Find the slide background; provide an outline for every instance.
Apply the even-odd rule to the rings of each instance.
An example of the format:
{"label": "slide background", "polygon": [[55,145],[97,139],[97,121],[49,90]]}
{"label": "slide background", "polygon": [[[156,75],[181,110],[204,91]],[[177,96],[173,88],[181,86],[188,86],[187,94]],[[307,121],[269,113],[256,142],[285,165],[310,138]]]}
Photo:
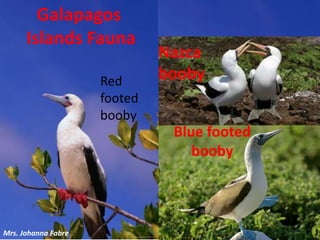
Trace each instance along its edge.
{"label": "slide background", "polygon": [[310,36],[319,35],[320,30],[318,26],[318,14],[320,6],[320,2],[316,0],[304,1],[293,1],[285,0],[281,1],[271,0],[248,0],[240,1],[230,0],[226,1],[208,0],[178,0],[174,1],[166,0],[160,0],[158,3],[159,27],[159,36],[272,36]]}

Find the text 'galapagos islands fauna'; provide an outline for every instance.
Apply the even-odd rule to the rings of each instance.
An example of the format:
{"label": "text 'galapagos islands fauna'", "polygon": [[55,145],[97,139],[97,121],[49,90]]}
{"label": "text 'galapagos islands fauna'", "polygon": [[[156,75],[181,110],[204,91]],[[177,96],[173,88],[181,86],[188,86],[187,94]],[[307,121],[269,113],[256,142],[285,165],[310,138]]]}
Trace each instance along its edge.
{"label": "text 'galapagos islands fauna'", "polygon": [[135,44],[136,40],[135,34],[131,33],[110,33],[98,32],[93,30],[89,31],[85,34],[77,32],[76,30],[71,28],[69,31],[61,33],[54,32],[49,32],[44,28],[49,28],[47,22],[51,22],[57,24],[63,22],[69,25],[70,23],[74,26],[86,23],[90,23],[94,25],[111,24],[119,23],[123,17],[120,10],[77,10],[73,11],[61,7],[57,9],[51,9],[44,7],[37,9],[36,16],[38,21],[43,22],[43,28],[37,32],[27,31],[26,38],[27,44],[34,45],[56,45],[60,44],[67,45],[93,44],[100,45],[131,45]]}

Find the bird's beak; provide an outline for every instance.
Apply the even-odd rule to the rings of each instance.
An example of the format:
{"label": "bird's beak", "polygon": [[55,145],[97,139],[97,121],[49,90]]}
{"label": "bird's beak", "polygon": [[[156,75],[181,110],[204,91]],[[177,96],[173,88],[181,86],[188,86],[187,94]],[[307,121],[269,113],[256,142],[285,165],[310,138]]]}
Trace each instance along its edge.
{"label": "bird's beak", "polygon": [[247,52],[256,54],[264,56],[267,56],[268,54],[267,49],[266,51],[267,46],[260,44],[252,42],[249,42],[249,44],[256,47],[261,50],[263,51],[251,50],[247,50]]}
{"label": "bird's beak", "polygon": [[283,130],[281,129],[277,129],[279,130],[275,130],[267,133],[264,133],[263,137],[259,140],[259,144],[262,145],[266,143],[269,139],[278,134]]}
{"label": "bird's beak", "polygon": [[250,40],[247,41],[237,48],[236,47],[237,57],[239,57],[244,53],[245,53],[250,46]]}
{"label": "bird's beak", "polygon": [[71,105],[70,101],[68,99],[67,100],[65,96],[61,96],[45,93],[44,92],[43,96],[55,101],[61,104],[62,106],[67,107]]}

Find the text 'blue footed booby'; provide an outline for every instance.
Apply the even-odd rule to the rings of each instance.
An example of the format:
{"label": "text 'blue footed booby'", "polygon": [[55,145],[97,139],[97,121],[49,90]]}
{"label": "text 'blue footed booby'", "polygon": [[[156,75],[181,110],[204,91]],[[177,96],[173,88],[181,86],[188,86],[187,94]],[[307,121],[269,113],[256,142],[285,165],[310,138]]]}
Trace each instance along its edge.
{"label": "text 'blue footed booby'", "polygon": [[282,58],[281,53],[279,49],[273,46],[267,46],[259,44],[252,42],[249,43],[263,51],[247,50],[247,52],[255,53],[266,56],[260,63],[257,69],[252,69],[249,74],[248,79],[248,85],[249,89],[253,94],[254,108],[249,115],[248,120],[258,119],[261,114],[265,111],[270,113],[280,119],[281,117],[275,108],[275,104],[277,96],[281,93],[283,84],[281,76],[277,72],[278,67],[281,62]]}
{"label": "text 'blue footed booby'", "polygon": [[[182,209],[183,212],[203,214],[234,220],[238,223],[242,233],[246,237],[251,232],[244,229],[242,225],[242,219],[249,215],[259,207],[263,201],[267,192],[267,181],[261,159],[261,150],[263,145],[272,137],[281,132],[281,130],[277,130],[270,132],[257,134],[251,137],[247,143],[244,156],[247,174],[235,179],[230,182],[207,201],[202,204],[198,207],[193,209]],[[248,239],[252,239],[249,235]]]}
{"label": "text 'blue footed booby'", "polygon": [[244,121],[239,117],[233,117],[233,108],[231,108],[231,115],[227,114],[221,114],[219,107],[231,106],[243,98],[247,85],[245,73],[242,69],[237,63],[238,59],[250,46],[248,41],[236,49],[226,51],[221,59],[222,67],[225,73],[225,75],[214,77],[206,83],[196,83],[196,85],[200,90],[215,106],[217,110],[219,119],[219,124],[223,125],[229,120],[233,120],[234,123],[241,123]]}
{"label": "text 'blue footed booby'", "polygon": [[68,193],[65,194],[65,199],[74,197],[81,205],[81,211],[82,211],[86,228],[90,237],[95,238],[105,239],[109,232],[106,226],[100,227],[106,223],[103,218],[105,213],[105,208],[92,202],[81,202],[81,195],[87,194],[88,196],[99,200],[105,202],[107,194],[106,191],[106,179],[104,171],[93,144],[87,134],[82,131],[81,127],[84,121],[85,115],[85,109],[82,100],[74,94],[67,94],[63,96],[58,96],[46,93],[42,95],[61,104],[66,110],[67,114],[60,122],[57,129],[58,162]]}

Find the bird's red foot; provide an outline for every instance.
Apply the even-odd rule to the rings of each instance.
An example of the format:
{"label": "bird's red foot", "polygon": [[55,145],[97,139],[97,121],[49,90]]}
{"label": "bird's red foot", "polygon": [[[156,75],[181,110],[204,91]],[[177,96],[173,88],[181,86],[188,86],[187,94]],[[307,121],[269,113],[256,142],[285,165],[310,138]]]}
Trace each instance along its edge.
{"label": "bird's red foot", "polygon": [[85,208],[88,206],[88,202],[87,195],[86,193],[77,193],[79,194],[74,194],[74,196],[73,196],[77,203],[80,204],[81,204],[82,207]]}
{"label": "bird's red foot", "polygon": [[73,198],[73,192],[72,194],[69,190],[61,188],[58,188],[57,190],[59,198],[61,199],[59,200],[65,201]]}
{"label": "bird's red foot", "polygon": [[60,188],[57,189],[57,190],[60,200],[65,201],[71,199],[75,199],[75,200],[77,203],[82,205],[82,207],[86,208],[88,205],[87,193],[74,193],[66,189]]}

